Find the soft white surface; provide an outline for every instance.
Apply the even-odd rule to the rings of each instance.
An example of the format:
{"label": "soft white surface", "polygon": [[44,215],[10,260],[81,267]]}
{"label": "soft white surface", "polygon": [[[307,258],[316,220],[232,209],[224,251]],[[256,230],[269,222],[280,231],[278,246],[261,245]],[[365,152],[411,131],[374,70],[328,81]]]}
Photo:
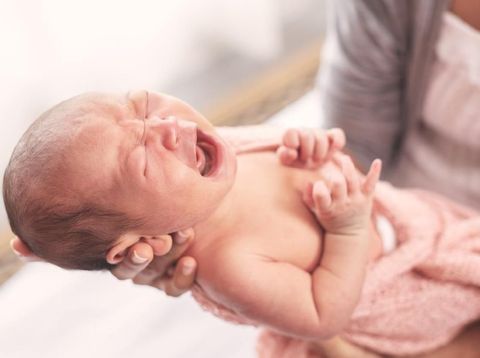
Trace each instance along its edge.
{"label": "soft white surface", "polygon": [[[94,272],[66,271],[45,263],[33,263],[27,265],[11,279],[0,288],[0,358],[29,358],[33,357],[64,358],[100,357],[105,358],[159,357],[166,358],[215,358],[219,357],[238,358],[255,357],[256,330],[252,327],[231,325],[203,312],[188,294],[176,299],[166,297],[163,293],[153,288],[136,286],[128,282],[120,282],[107,273]],[[313,91],[272,118],[274,125],[315,126],[319,123],[316,98]]]}
{"label": "soft white surface", "polygon": [[202,311],[189,295],[176,299],[166,297],[163,293],[153,288],[136,286],[128,282],[120,282],[107,273],[67,272],[46,263],[29,264],[4,285],[0,291],[0,357],[16,358],[45,357],[60,358],[107,357],[126,358],[146,356],[172,357],[239,357],[254,357],[255,329],[228,324]]}

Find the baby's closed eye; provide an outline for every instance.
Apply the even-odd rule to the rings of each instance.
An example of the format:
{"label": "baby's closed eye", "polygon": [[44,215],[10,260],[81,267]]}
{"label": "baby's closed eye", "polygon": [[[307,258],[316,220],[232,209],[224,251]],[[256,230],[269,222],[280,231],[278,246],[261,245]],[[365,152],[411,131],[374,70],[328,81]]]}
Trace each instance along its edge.
{"label": "baby's closed eye", "polygon": [[128,157],[127,162],[128,170],[135,175],[139,175],[146,176],[147,163],[146,152],[144,145],[139,145],[132,151]]}

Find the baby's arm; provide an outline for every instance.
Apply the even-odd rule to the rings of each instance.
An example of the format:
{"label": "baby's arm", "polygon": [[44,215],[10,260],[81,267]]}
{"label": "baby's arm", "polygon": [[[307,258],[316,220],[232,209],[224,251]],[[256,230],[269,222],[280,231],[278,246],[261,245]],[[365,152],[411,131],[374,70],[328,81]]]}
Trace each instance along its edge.
{"label": "baby's arm", "polygon": [[333,337],[338,333],[334,328],[335,312],[320,310],[316,305],[312,289],[313,285],[312,274],[292,264],[277,261],[250,251],[239,241],[238,245],[229,245],[223,249],[218,249],[212,252],[208,259],[209,265],[200,259],[197,281],[211,299],[232,310],[241,316],[257,324],[287,335],[304,339],[325,339]]}
{"label": "baby's arm", "polygon": [[310,339],[328,339],[341,332],[348,320],[358,300],[363,281],[370,239],[368,228],[372,192],[380,172],[380,164],[375,161],[363,184],[355,174],[353,166],[347,165],[343,168],[345,175],[345,185],[341,188],[338,184],[332,185],[327,195],[323,192],[320,185],[315,184],[312,189],[311,201],[307,201],[320,219],[326,223],[325,250],[319,266],[312,274],[286,262],[280,262],[259,254],[245,246],[245,242],[241,240],[235,245],[209,252],[208,261],[215,265],[199,265],[199,282],[213,299],[251,320],[287,335]]}
{"label": "baby's arm", "polygon": [[313,274],[313,286],[314,298],[318,307],[322,307],[326,310],[333,309],[336,313],[335,326],[342,327],[347,323],[359,299],[363,285],[366,268],[370,253],[370,245],[372,241],[371,209],[374,189],[379,177],[381,169],[381,162],[377,160],[373,162],[367,175],[363,180],[349,157],[340,153],[336,153],[333,158],[341,168],[343,176],[339,176],[336,180],[321,180],[314,183],[308,188],[304,196],[304,200],[314,213],[325,231],[323,252],[320,264]]}

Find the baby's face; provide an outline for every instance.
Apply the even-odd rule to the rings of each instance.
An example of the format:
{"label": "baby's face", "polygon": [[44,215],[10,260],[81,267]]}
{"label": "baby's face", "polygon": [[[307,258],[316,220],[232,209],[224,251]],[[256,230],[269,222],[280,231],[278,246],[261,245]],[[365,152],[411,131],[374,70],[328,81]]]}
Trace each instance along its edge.
{"label": "baby's face", "polygon": [[206,119],[187,104],[173,97],[145,91],[130,92],[127,96],[105,96],[96,103],[96,117],[86,123],[74,145],[74,160],[79,162],[77,187],[92,192],[92,188],[103,188],[102,197],[94,197],[103,203],[132,216],[144,218],[146,223],[142,233],[154,235],[170,233],[193,226],[213,213],[233,184],[236,170],[236,159],[233,151],[216,133],[213,127]]}

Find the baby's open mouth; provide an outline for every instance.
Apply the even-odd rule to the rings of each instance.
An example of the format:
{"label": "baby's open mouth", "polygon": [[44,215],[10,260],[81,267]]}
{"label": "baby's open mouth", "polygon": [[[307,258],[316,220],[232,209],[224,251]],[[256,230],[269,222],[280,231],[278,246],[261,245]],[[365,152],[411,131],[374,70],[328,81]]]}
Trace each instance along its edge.
{"label": "baby's open mouth", "polygon": [[206,141],[206,137],[199,131],[197,131],[196,156],[197,163],[196,164],[200,174],[203,176],[209,176],[212,171],[215,154],[215,149],[214,145]]}

